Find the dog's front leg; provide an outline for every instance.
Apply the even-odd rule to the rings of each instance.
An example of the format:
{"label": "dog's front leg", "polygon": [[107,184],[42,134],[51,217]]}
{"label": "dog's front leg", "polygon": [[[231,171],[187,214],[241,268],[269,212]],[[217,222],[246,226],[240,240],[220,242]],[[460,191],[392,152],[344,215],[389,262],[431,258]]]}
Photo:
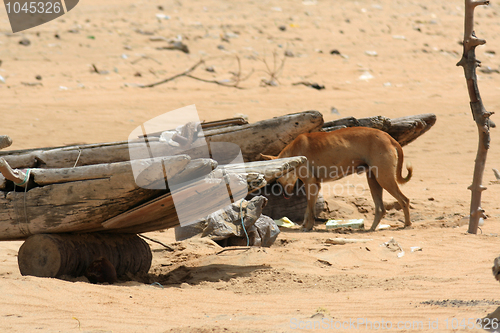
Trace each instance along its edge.
{"label": "dog's front leg", "polygon": [[304,184],[307,198],[307,206],[303,224],[302,225],[304,231],[309,231],[313,229],[315,222],[316,215],[315,208],[317,199],[321,188],[321,183],[312,182]]}

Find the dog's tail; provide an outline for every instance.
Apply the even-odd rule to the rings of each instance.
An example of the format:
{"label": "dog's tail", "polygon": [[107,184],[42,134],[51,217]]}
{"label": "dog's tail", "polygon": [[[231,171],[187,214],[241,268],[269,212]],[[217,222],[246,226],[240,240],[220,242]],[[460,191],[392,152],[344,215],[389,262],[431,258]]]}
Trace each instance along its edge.
{"label": "dog's tail", "polygon": [[407,162],[406,168],[408,173],[406,177],[404,178],[403,179],[402,173],[402,169],[404,156],[403,151],[400,145],[398,143],[396,147],[398,157],[397,168],[396,172],[397,180],[398,183],[401,184],[407,183],[411,178],[412,177],[413,169],[411,163]]}

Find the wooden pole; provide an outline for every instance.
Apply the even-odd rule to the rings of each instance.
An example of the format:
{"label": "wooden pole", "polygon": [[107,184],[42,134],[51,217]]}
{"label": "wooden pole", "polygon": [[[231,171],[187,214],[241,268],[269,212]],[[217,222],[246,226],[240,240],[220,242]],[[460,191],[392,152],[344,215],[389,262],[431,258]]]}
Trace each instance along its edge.
{"label": "wooden pole", "polygon": [[486,41],[475,36],[474,27],[474,10],[477,5],[489,5],[489,0],[465,0],[465,9],[463,51],[463,56],[456,66],[462,66],[464,70],[473,118],[478,127],[479,141],[475,164],[472,184],[468,188],[472,191],[471,198],[469,227],[468,232],[473,234],[477,234],[479,219],[484,216],[484,211],[481,207],[481,193],[487,188],[481,185],[490,141],[489,127],[489,118],[493,113],[485,110],[479,92],[477,84],[476,68],[480,63],[475,56],[475,48],[479,45],[484,45]]}

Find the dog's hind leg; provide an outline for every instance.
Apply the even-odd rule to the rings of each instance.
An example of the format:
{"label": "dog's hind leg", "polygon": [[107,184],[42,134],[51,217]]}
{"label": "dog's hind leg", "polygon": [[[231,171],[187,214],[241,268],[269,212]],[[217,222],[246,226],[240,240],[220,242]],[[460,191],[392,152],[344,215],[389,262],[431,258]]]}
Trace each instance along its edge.
{"label": "dog's hind leg", "polygon": [[389,192],[394,198],[396,198],[403,210],[405,218],[405,227],[411,226],[410,215],[409,209],[410,203],[409,199],[402,193],[395,179],[394,179],[389,182],[381,184],[383,188]]}
{"label": "dog's hind leg", "polygon": [[303,228],[305,231],[309,231],[313,229],[315,223],[316,213],[315,207],[316,203],[321,187],[320,183],[304,183],[307,199],[307,205],[306,212],[304,217]]}
{"label": "dog's hind leg", "polygon": [[370,231],[374,231],[377,227],[381,219],[382,219],[386,212],[383,202],[382,195],[383,197],[383,190],[382,186],[378,183],[374,174],[370,172],[367,172],[367,179],[368,183],[375,206],[375,215],[374,220],[370,229]]}

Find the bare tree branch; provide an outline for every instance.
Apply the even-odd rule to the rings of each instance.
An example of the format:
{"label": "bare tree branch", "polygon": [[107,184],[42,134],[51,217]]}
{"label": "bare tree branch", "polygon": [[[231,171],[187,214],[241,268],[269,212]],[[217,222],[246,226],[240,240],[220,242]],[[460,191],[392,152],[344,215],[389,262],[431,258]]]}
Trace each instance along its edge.
{"label": "bare tree branch", "polygon": [[475,48],[479,45],[484,45],[486,41],[475,36],[474,29],[474,10],[477,5],[488,5],[490,1],[484,0],[465,0],[464,38],[463,45],[463,56],[456,66],[462,66],[464,70],[473,118],[478,127],[479,141],[475,164],[472,184],[467,188],[471,190],[471,198],[469,228],[468,232],[476,235],[479,224],[479,219],[485,217],[484,211],[481,207],[481,193],[487,188],[482,185],[482,182],[490,140],[490,135],[489,131],[490,123],[489,118],[493,113],[485,110],[478,89],[477,82],[476,69],[480,63],[475,56]]}

